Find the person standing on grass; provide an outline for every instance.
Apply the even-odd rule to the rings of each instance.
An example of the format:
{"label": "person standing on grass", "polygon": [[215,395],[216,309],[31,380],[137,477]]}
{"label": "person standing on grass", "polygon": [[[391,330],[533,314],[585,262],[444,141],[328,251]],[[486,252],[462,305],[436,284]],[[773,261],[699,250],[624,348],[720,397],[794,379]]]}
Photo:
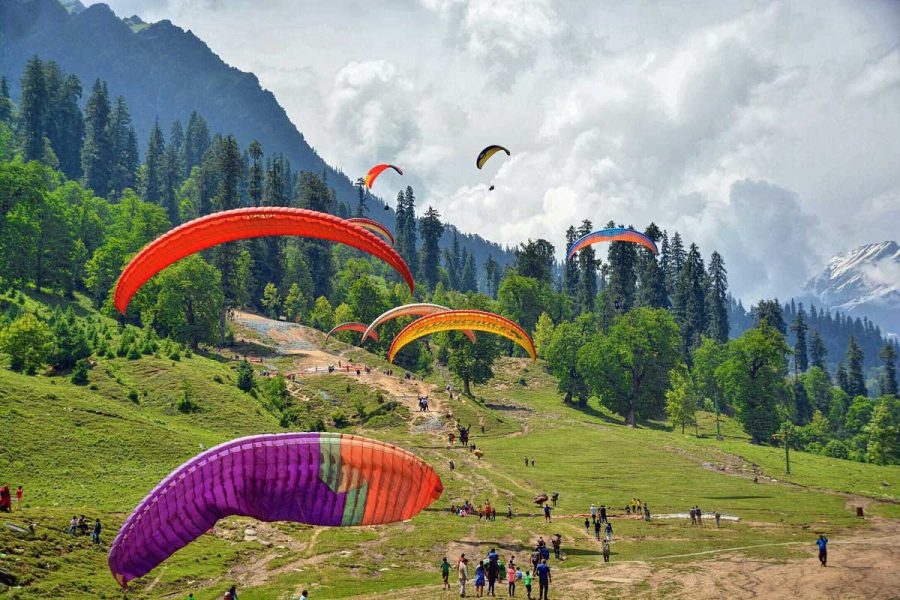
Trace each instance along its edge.
{"label": "person standing on grass", "polygon": [[601,534],[602,523],[601,525],[601,520],[597,520],[594,524],[595,538],[599,541],[601,537],[600,532]]}
{"label": "person standing on grass", "polygon": [[828,539],[823,535],[825,534],[820,534],[818,539],[816,541],[819,551],[819,561],[823,567],[827,567],[827,547]]}
{"label": "person standing on grass", "polygon": [[487,593],[491,596],[495,596],[495,584],[500,575],[499,563],[498,561],[499,557],[493,549],[488,556],[488,564],[486,568],[487,576]]}
{"label": "person standing on grass", "polygon": [[228,591],[229,597],[230,600],[238,600],[238,594],[236,589],[236,585],[232,585]]}
{"label": "person standing on grass", "polygon": [[76,516],[73,516],[71,520],[69,525],[68,532],[71,535],[76,535],[77,530],[78,520]]}
{"label": "person standing on grass", "polygon": [[721,513],[717,510],[714,515],[715,517],[716,527],[719,528],[720,526]]}
{"label": "person standing on grass", "polygon": [[610,558],[610,542],[607,540],[603,540],[602,545],[602,554],[605,562],[609,562]]}
{"label": "person standing on grass", "polygon": [[458,563],[457,569],[458,571],[458,577],[460,585],[460,597],[465,597],[466,585],[468,579],[469,579],[468,567],[467,565],[468,561],[463,554]]}
{"label": "person standing on grass", "polygon": [[516,570],[514,566],[510,563],[507,568],[508,597],[515,597],[516,574]]}
{"label": "person standing on grass", "polygon": [[513,515],[511,504],[512,503],[508,503],[507,510],[507,519],[512,519]]}
{"label": "person standing on grass", "polygon": [[544,507],[544,512],[545,522],[550,523],[552,523],[551,514],[551,508],[549,504],[545,504]]}
{"label": "person standing on grass", "polygon": [[607,522],[605,530],[606,539],[607,541],[611,541],[613,530],[611,523]]}
{"label": "person standing on grass", "polygon": [[556,560],[560,560],[561,538],[561,534],[557,532],[554,536],[551,541],[552,546],[554,551],[554,557]]}
{"label": "person standing on grass", "polygon": [[587,535],[589,535],[590,529],[590,520],[587,518],[585,518],[584,524],[585,530]]}
{"label": "person standing on grass", "polygon": [[702,527],[702,514],[701,510],[698,505],[696,508],[696,512],[697,524]]}
{"label": "person standing on grass", "polygon": [[102,527],[99,518],[94,521],[95,522],[92,535],[92,540],[94,544],[99,545],[100,543],[100,535]]}
{"label": "person standing on grass", "polygon": [[20,510],[23,497],[23,487],[24,486],[20,485],[17,487],[16,494],[16,510]]}
{"label": "person standing on grass", "polygon": [[550,567],[547,564],[547,560],[542,560],[541,564],[539,564],[536,571],[539,581],[539,593],[538,600],[549,600],[549,586],[552,580]]}
{"label": "person standing on grass", "polygon": [[596,521],[597,513],[597,507],[592,503],[590,507],[590,512],[591,520],[592,522]]}
{"label": "person standing on grass", "polygon": [[440,566],[440,570],[442,575],[443,585],[444,590],[450,590],[449,580],[450,566],[448,561],[445,556]]}
{"label": "person standing on grass", "polygon": [[605,506],[606,505],[601,505],[600,510],[600,521],[603,522],[607,522],[607,510]]}

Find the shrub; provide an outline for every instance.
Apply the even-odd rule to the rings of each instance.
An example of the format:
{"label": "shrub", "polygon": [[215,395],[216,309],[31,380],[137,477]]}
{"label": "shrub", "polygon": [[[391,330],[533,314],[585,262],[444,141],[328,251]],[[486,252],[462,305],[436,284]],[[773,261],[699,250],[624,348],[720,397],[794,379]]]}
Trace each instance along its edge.
{"label": "shrub", "polygon": [[237,387],[243,391],[248,392],[254,387],[254,372],[252,367],[248,361],[244,360],[238,365],[237,376]]}
{"label": "shrub", "polygon": [[126,355],[128,360],[136,360],[141,357],[141,353],[136,344],[130,346]]}
{"label": "shrub", "polygon": [[137,391],[132,389],[128,391],[127,397],[132,403],[137,404],[139,403],[139,395]]}
{"label": "shrub", "polygon": [[86,385],[88,382],[88,362],[84,359],[79,359],[74,366],[71,376],[71,382],[76,385]]}
{"label": "shrub", "polygon": [[331,418],[336,428],[344,428],[350,425],[349,419],[345,413],[341,410],[339,410],[334,412],[331,416]]}
{"label": "shrub", "polygon": [[178,403],[176,407],[178,411],[184,414],[188,414],[195,413],[200,411],[199,405],[194,402],[190,397],[184,396]]}

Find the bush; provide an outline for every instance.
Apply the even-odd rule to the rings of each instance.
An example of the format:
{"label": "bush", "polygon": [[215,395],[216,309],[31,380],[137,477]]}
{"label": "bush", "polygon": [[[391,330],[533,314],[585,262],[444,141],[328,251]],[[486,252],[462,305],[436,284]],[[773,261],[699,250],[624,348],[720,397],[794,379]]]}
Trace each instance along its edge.
{"label": "bush", "polygon": [[385,403],[385,398],[382,392],[380,390],[376,392],[375,399],[376,403],[381,404]]}
{"label": "bush", "polygon": [[184,396],[178,403],[176,407],[179,412],[186,414],[196,413],[200,411],[199,405],[194,402],[190,397]]}
{"label": "bush", "polygon": [[254,372],[252,367],[248,361],[244,360],[238,365],[237,376],[237,387],[243,391],[248,392],[254,387]]}
{"label": "bush", "polygon": [[341,410],[339,410],[334,412],[331,416],[331,418],[336,428],[344,428],[350,425],[349,419],[345,413]]}
{"label": "bush", "polygon": [[136,360],[141,358],[141,353],[136,344],[130,346],[127,352],[126,356],[128,360]]}
{"label": "bush", "polygon": [[71,382],[76,385],[86,385],[88,382],[88,362],[84,359],[79,359],[74,366],[71,376]]}
{"label": "bush", "polygon": [[137,404],[139,403],[139,395],[137,391],[132,389],[128,391],[127,397],[132,403]]}
{"label": "bush", "polygon": [[848,459],[850,454],[850,450],[844,441],[833,439],[826,444],[824,450],[824,454],[833,458]]}
{"label": "bush", "polygon": [[325,423],[322,418],[318,418],[311,423],[307,428],[308,431],[315,432],[322,432],[326,431]]}
{"label": "bush", "polygon": [[518,383],[522,386],[527,386],[527,382],[525,378],[526,377],[520,377],[518,381]]}
{"label": "bush", "polygon": [[171,352],[168,356],[169,359],[177,362],[181,360],[181,356],[180,352],[176,349]]}
{"label": "bush", "polygon": [[218,375],[214,375],[216,376],[213,376],[213,381],[220,384],[224,383],[222,378]]}

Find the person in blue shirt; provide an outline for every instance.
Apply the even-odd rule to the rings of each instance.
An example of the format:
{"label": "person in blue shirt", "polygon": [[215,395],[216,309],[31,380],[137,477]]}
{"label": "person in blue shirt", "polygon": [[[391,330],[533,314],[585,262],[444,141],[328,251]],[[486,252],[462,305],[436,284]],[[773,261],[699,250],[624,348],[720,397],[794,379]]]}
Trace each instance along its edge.
{"label": "person in blue shirt", "polygon": [[551,508],[549,504],[545,504],[544,509],[544,513],[545,521],[549,523],[552,522],[551,517]]}
{"label": "person in blue shirt", "polygon": [[827,566],[827,547],[828,539],[821,533],[816,541],[816,543],[819,549],[819,559],[822,566]]}
{"label": "person in blue shirt", "polygon": [[536,574],[539,580],[539,591],[538,600],[549,600],[549,585],[552,580],[550,568],[547,564],[546,558],[538,566],[536,570]]}
{"label": "person in blue shirt", "polygon": [[613,530],[611,523],[607,522],[606,528],[605,529],[606,539],[607,541],[611,541],[612,534]]}
{"label": "person in blue shirt", "polygon": [[476,591],[476,597],[480,597],[484,595],[485,577],[485,570],[483,561],[481,561],[477,567],[476,566],[474,583]]}

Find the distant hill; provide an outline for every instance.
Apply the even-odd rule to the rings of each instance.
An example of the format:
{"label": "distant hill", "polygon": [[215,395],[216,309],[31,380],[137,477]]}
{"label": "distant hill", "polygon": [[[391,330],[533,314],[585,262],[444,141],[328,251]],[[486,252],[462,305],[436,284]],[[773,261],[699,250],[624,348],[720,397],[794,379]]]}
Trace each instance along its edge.
{"label": "distant hill", "polygon": [[[309,144],[271,92],[262,88],[256,76],[227,65],[197,36],[174,25],[168,20],[147,24],[136,15],[120,20],[106,4],[95,4],[86,8],[77,0],[0,0],[0,72],[9,78],[13,99],[18,100],[20,78],[27,60],[33,56],[56,61],[66,71],[78,75],[86,91],[97,77],[106,80],[112,96],[121,95],[127,99],[142,150],[156,118],[165,126],[177,119],[185,123],[192,110],[200,112],[209,122],[212,132],[233,133],[244,147],[255,139],[261,143],[267,155],[281,153],[289,160],[294,171],[326,172],[329,184],[343,201],[352,206],[356,205],[356,191],[350,178],[326,163]],[[479,270],[479,279],[483,278],[483,264],[489,253],[503,266],[512,263],[514,255],[478,236],[465,235],[459,240],[475,257]],[[376,202],[371,216],[391,227],[395,226],[393,210],[385,211]],[[448,246],[453,233],[447,231],[442,240],[442,246]],[[426,207],[427,200],[419,200],[419,213]]]}
{"label": "distant hill", "polygon": [[900,335],[900,245],[894,240],[860,246],[833,257],[821,271],[809,279],[804,288],[804,295],[826,308],[840,310],[853,317],[865,315],[891,333]]}

